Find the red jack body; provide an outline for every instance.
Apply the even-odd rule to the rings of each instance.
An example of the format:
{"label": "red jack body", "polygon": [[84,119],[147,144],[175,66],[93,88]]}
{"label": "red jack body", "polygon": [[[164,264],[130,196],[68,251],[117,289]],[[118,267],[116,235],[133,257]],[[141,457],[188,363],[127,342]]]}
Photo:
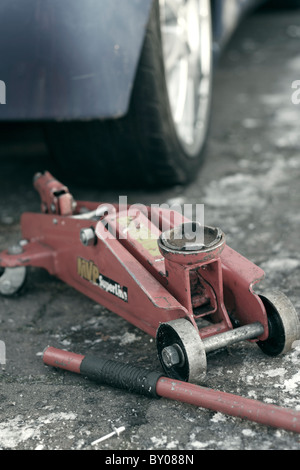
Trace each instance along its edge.
{"label": "red jack body", "polygon": [[[213,337],[217,339],[216,345],[208,350],[217,348],[219,338],[223,338],[222,346],[243,339],[257,341],[262,345],[268,345],[270,316],[267,307],[272,303],[253,292],[254,285],[264,278],[264,272],[259,268],[226,245],[224,233],[216,229],[205,228],[203,246],[194,246],[182,236],[178,245],[174,241],[178,227],[194,228],[180,213],[163,209],[146,208],[146,213],[138,210],[131,212],[129,207],[82,201],[75,202],[68,189],[47,173],[37,175],[34,183],[41,196],[43,214],[24,213],[21,220],[22,237],[26,241],[19,252],[8,251],[0,254],[0,267],[6,268],[8,274],[15,272],[12,268],[32,266],[46,269],[50,273],[157,339],[159,353],[163,366],[170,376],[185,380],[199,380],[206,368],[205,341]],[[276,349],[276,354],[288,350],[299,335],[298,317],[289,305],[289,314],[284,313],[283,320],[286,341]],[[195,333],[196,350],[202,357],[200,363],[190,350],[194,339]],[[253,327],[253,331],[248,329],[245,336],[245,327]],[[234,331],[236,339],[229,335]],[[176,350],[172,349],[174,344],[178,346]]]}

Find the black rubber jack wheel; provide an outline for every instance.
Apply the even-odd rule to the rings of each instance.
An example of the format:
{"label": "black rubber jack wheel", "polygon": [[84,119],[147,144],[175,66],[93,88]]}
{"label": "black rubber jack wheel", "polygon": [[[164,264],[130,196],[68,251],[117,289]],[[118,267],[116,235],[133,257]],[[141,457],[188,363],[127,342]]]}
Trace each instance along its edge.
{"label": "black rubber jack wheel", "polygon": [[[46,123],[44,126],[46,139],[51,155],[63,170],[61,176],[66,181],[100,187],[163,187],[187,183],[193,180],[202,162],[209,120],[209,111],[202,113],[201,117],[205,136],[191,152],[187,152],[181,142],[176,129],[170,104],[166,78],[162,38],[159,0],[155,0],[152,9],[133,89],[129,112],[125,117],[103,121]],[[208,109],[210,108],[211,84],[211,73],[209,80]],[[208,11],[209,23],[212,12]],[[208,49],[207,54],[212,54]]]}
{"label": "black rubber jack wheel", "polygon": [[275,357],[281,354],[289,352],[292,349],[294,342],[300,340],[300,322],[296,311],[289,299],[282,293],[278,291],[272,291],[266,296],[260,296],[262,300],[267,313],[269,332],[269,337],[264,341],[258,341],[257,344],[264,353],[269,356]]}

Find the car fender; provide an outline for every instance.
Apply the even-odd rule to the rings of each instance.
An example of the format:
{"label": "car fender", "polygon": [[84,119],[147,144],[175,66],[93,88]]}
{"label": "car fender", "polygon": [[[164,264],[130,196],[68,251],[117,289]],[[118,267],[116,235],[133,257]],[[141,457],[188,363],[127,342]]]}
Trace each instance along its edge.
{"label": "car fender", "polygon": [[0,120],[64,120],[113,118],[123,116],[128,110],[133,84],[153,0],[2,0],[0,4],[0,76],[1,84],[5,85],[5,100],[2,96],[0,108]]}

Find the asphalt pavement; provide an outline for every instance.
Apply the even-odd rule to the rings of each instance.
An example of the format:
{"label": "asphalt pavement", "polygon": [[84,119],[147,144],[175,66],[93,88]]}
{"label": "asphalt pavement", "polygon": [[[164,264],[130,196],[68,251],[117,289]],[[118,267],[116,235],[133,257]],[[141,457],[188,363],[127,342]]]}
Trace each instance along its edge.
{"label": "asphalt pavement", "polygon": [[[30,269],[26,288],[22,296],[12,299],[0,298],[0,340],[6,344],[6,371],[0,374],[0,450],[90,450],[127,451],[125,455],[131,456],[130,451],[144,450],[152,454],[206,450],[300,450],[300,439],[298,434],[257,424],[178,402],[150,399],[92,383],[80,376],[45,367],[42,360],[42,351],[49,345],[84,354],[91,353],[150,368],[160,370],[154,341],[144,333],[38,268]],[[300,221],[300,159],[299,120],[300,104],[293,103],[293,82],[300,78],[300,10],[258,12],[244,21],[222,57],[215,76],[212,125],[204,164],[195,182],[187,187],[177,187],[157,192],[127,190],[128,203],[158,204],[179,198],[182,203],[205,203],[205,221],[206,225],[219,226],[226,233],[228,245],[264,269],[267,277],[259,287],[261,293],[273,287],[285,293],[300,311],[300,264],[299,243]],[[299,410],[300,373],[299,368],[300,344],[284,357],[269,358],[253,343],[238,344],[209,355],[205,386],[212,388]],[[45,169],[56,170],[49,158],[38,125],[0,129],[0,250],[5,249],[20,239],[20,216],[25,211],[39,211],[39,199],[32,186],[33,173]],[[120,192],[73,187],[71,191],[77,199],[112,202],[118,200]],[[93,446],[92,442],[111,432],[112,426],[125,426],[124,433]]]}

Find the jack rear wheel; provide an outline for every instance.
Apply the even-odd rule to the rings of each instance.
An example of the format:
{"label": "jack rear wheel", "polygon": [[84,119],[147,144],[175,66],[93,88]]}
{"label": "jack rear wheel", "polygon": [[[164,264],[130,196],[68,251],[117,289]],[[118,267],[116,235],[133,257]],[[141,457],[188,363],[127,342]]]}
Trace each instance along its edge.
{"label": "jack rear wheel", "polygon": [[258,342],[257,344],[265,354],[274,357],[289,352],[292,348],[294,342],[300,339],[300,322],[296,311],[293,305],[287,297],[283,293],[276,291],[271,291],[265,296],[260,296],[264,304],[267,313],[269,329],[269,336],[267,340]]}

